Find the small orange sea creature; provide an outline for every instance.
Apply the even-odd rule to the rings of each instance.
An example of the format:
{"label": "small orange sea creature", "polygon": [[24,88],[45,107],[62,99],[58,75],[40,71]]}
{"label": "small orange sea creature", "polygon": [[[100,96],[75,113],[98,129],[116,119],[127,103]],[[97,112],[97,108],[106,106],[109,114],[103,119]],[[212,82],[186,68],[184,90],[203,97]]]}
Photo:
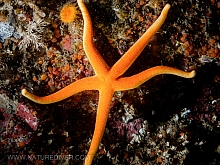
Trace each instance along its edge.
{"label": "small orange sea creature", "polygon": [[60,17],[62,22],[67,23],[73,22],[75,20],[77,13],[78,13],[77,8],[75,5],[71,4],[67,4],[65,5],[64,5],[60,12]]}

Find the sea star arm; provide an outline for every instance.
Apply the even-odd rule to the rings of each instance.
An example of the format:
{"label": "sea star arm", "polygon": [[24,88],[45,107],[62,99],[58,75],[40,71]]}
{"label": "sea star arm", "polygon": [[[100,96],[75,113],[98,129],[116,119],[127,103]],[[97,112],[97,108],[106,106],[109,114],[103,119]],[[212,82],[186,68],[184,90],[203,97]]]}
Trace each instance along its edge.
{"label": "sea star arm", "polygon": [[91,165],[92,163],[93,158],[98,149],[100,142],[101,142],[108,116],[110,107],[110,103],[111,103],[114,92],[111,88],[107,87],[103,88],[105,89],[100,90],[99,97],[98,109],[97,110],[96,119],[95,128],[91,143],[90,148],[85,160],[85,165]]}
{"label": "sea star arm", "polygon": [[100,54],[95,47],[93,41],[93,34],[92,21],[89,14],[87,9],[85,5],[82,0],[77,0],[80,10],[81,10],[84,21],[83,41],[83,46],[86,53],[90,62],[93,67],[94,71],[95,71],[96,75],[105,75],[107,71],[111,70],[110,69],[110,68],[106,63]]}
{"label": "sea star arm", "polygon": [[151,68],[144,71],[140,73],[129,77],[125,77],[121,78],[118,80],[113,88],[118,91],[119,90],[127,90],[135,88],[139,86],[153,77],[158,75],[165,74],[170,74],[178,76],[185,78],[191,78],[195,76],[195,71],[187,72],[175,68],[164,66],[158,66]]}
{"label": "sea star arm", "polygon": [[158,18],[143,35],[137,41],[113,66],[110,71],[111,73],[114,77],[118,77],[120,76],[129,68],[139,55],[149,42],[155,33],[157,32],[164,22],[167,16],[170,6],[171,5],[167,4],[162,11],[160,16]]}
{"label": "sea star arm", "polygon": [[25,89],[22,89],[22,95],[35,102],[41,104],[48,104],[57,102],[65,99],[79,92],[86,90],[98,90],[98,85],[102,85],[101,84],[99,80],[96,76],[91,76],[93,77],[89,77],[78,80],[69,85],[62,89],[50,95],[41,97],[30,93]]}

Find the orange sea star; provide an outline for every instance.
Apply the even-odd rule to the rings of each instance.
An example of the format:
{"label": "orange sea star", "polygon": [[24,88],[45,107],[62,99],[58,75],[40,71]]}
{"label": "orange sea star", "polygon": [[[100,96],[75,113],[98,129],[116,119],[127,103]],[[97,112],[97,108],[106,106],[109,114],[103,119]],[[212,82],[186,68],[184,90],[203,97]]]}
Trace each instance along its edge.
{"label": "orange sea star", "polygon": [[85,52],[95,72],[95,75],[91,77],[87,77],[76,81],[66,87],[55,93],[47,96],[41,97],[36,96],[30,93],[26,89],[22,89],[22,95],[33,101],[37,103],[44,104],[48,104],[60,101],[69,97],[79,92],[86,90],[99,90],[99,99],[94,133],[92,139],[91,145],[89,151],[85,160],[85,165],[90,165],[101,141],[104,131],[106,123],[108,116],[110,104],[112,100],[113,95],[115,91],[127,90],[135,88],[142,84],[146,81],[155,76],[162,74],[171,74],[186,78],[191,78],[195,76],[195,71],[187,72],[182,71],[171,67],[163,66],[158,66],[148,69],[137,74],[129,77],[121,77],[125,72],[129,68],[145,47],[153,36],[161,26],[165,20],[170,7],[169,3],[165,6],[160,16],[153,24],[129,50],[111,67],[108,66],[100,54],[96,49],[93,42],[93,35],[92,22],[90,16],[86,7],[82,0],[77,0],[80,10],[81,10],[84,21],[83,44]]}

